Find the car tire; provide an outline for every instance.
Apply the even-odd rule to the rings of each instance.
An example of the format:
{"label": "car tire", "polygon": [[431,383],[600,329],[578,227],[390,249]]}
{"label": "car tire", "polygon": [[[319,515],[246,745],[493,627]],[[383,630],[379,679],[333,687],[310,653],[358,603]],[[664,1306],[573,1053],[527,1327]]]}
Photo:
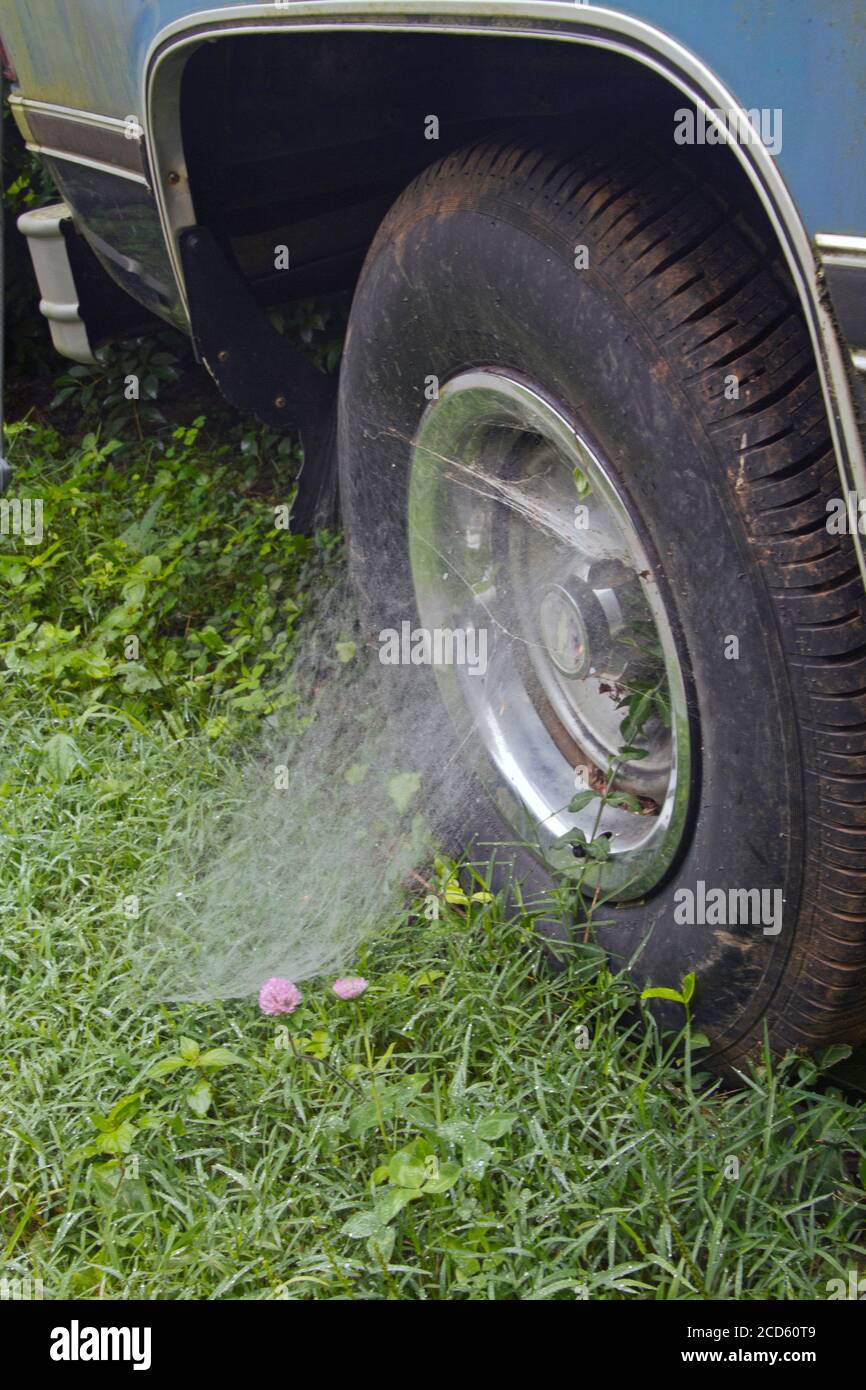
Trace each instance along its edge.
{"label": "car tire", "polygon": [[[679,828],[641,893],[606,892],[598,938],[616,963],[628,965],[640,985],[675,987],[695,974],[694,1022],[711,1037],[713,1065],[730,1071],[760,1046],[766,1030],[775,1051],[862,1040],[866,1031],[866,642],[863,589],[850,537],[827,533],[827,502],[840,488],[812,349],[792,287],[754,227],[671,158],[652,149],[544,149],[520,141],[462,149],[424,171],[393,206],[370,248],[355,296],[341,371],[338,424],[341,498],[363,623],[370,636],[420,617],[410,515],[419,437],[441,393],[479,388],[525,395],[572,429],[609,479],[649,565],[645,579],[664,608],[667,639],[678,665],[688,761]],[[452,844],[514,840],[514,824],[493,784],[465,796]],[[731,921],[739,890],[781,894],[781,916]],[[523,870],[548,883],[548,860],[529,850]],[[506,547],[493,517],[484,545]],[[678,1024],[678,1006],[661,1004],[662,1019]],[[705,899],[717,889],[724,906],[711,913]]]}

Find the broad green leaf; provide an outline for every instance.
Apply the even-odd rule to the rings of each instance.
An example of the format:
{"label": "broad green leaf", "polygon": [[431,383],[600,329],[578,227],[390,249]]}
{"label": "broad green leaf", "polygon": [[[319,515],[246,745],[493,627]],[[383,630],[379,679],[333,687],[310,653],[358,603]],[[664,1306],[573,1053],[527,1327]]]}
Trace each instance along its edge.
{"label": "broad green leaf", "polygon": [[366,1245],[371,1258],[377,1264],[382,1263],[387,1264],[391,1258],[396,1238],[396,1231],[391,1227],[387,1228],[370,1236]]}
{"label": "broad green leaf", "polygon": [[687,1002],[681,993],[673,989],[662,987],[646,988],[641,994],[641,999],[650,999],[655,998],[668,1000],[684,1004]]}
{"label": "broad green leaf", "polygon": [[816,1059],[820,1067],[824,1069],[829,1069],[850,1057],[853,1050],[849,1044],[839,1043],[830,1046],[821,1051]]}
{"label": "broad green leaf", "polygon": [[221,636],[211,625],[208,625],[193,635],[209,650],[215,653],[221,654],[227,650],[226,644]]}
{"label": "broad green leaf", "polygon": [[607,804],[613,807],[619,807],[635,813],[640,813],[642,809],[640,802],[632,795],[622,792],[613,792],[607,795],[606,800]]}
{"label": "broad green leaf", "polygon": [[468,1138],[463,1147],[463,1160],[465,1169],[474,1180],[479,1181],[484,1177],[488,1164],[495,1154],[493,1148],[474,1133]]}
{"label": "broad green leaf", "polygon": [[390,775],[387,785],[388,795],[400,814],[405,813],[420,789],[421,781],[420,774],[409,772],[400,772]]}
{"label": "broad green leaf", "polygon": [[341,1229],[343,1233],[353,1239],[365,1239],[385,1233],[386,1227],[375,1209],[356,1213],[345,1221]]}
{"label": "broad green leaf", "polygon": [[187,1101],[192,1111],[197,1117],[202,1118],[206,1115],[213,1101],[213,1090],[207,1081],[201,1080],[187,1093]]}
{"label": "broad green leaf", "polygon": [[485,1116],[477,1125],[476,1132],[481,1139],[495,1141],[511,1131],[516,1121],[516,1116],[501,1113]]}
{"label": "broad green leaf", "polygon": [[155,577],[159,575],[162,569],[162,561],[160,556],[156,554],[149,554],[142,557],[138,562],[136,566],[136,573],[151,577]]}
{"label": "broad green leaf", "polygon": [[[386,1120],[404,1113],[428,1083],[428,1079],[425,1075],[415,1074],[391,1085],[380,1087],[379,1104],[383,1116]],[[349,1117],[348,1128],[351,1137],[358,1138],[378,1124],[378,1115],[376,1102],[372,1097],[357,1106]]]}
{"label": "broad green leaf", "polygon": [[228,1049],[223,1047],[217,1047],[206,1052],[199,1057],[198,1064],[203,1067],[213,1069],[219,1069],[231,1065],[244,1064],[244,1059]]}
{"label": "broad green leaf", "polygon": [[461,1174],[461,1166],[455,1162],[449,1161],[440,1165],[436,1175],[427,1179],[422,1190],[426,1194],[440,1194],[450,1189],[457,1181]]}
{"label": "broad green leaf", "polygon": [[599,862],[606,861],[610,856],[610,841],[604,837],[598,837],[598,838],[588,842],[586,846],[586,853],[593,860]]}
{"label": "broad green leaf", "polygon": [[469,900],[467,895],[464,891],[457,878],[451,878],[446,885],[444,892],[445,901],[449,904],[455,906],[468,906]]}
{"label": "broad green leaf", "polygon": [[469,1121],[457,1119],[445,1122],[438,1130],[440,1137],[449,1143],[462,1144],[475,1132],[472,1125]]}
{"label": "broad green leaf", "polygon": [[445,978],[444,972],[437,970],[426,970],[418,973],[412,980],[412,987],[417,989],[429,987],[436,983],[437,981]]}
{"label": "broad green leaf", "polygon": [[382,1224],[387,1224],[408,1204],[422,1195],[421,1188],[415,1188],[394,1186],[387,1189],[376,1201],[375,1211]]}
{"label": "broad green leaf", "polygon": [[112,673],[123,676],[123,690],[129,693],[145,693],[161,689],[163,682],[141,662],[131,662],[123,664]]}
{"label": "broad green leaf", "polygon": [[162,1076],[180,1068],[190,1065],[182,1056],[174,1056],[155,1062],[150,1068],[150,1073],[154,1076]]}
{"label": "broad green leaf", "polygon": [[620,731],[626,743],[630,744],[634,737],[640,734],[654,708],[654,700],[652,694],[647,693],[632,698],[629,702],[629,713],[622,723]]}
{"label": "broad green leaf", "polygon": [[131,1151],[137,1132],[136,1126],[127,1119],[102,1136],[97,1142],[100,1150],[105,1153],[112,1154],[125,1154]]}
{"label": "broad green leaf", "polygon": [[572,471],[573,480],[579,497],[583,498],[592,492],[592,485],[590,479],[580,469],[575,467]]}
{"label": "broad green leaf", "polygon": [[57,784],[65,784],[77,768],[84,765],[84,760],[74,740],[67,734],[57,733],[45,743],[43,754],[43,764],[51,777]]}
{"label": "broad green leaf", "polygon": [[423,1186],[427,1175],[424,1163],[424,1158],[411,1148],[394,1154],[389,1163],[389,1176],[391,1181],[401,1187],[419,1189]]}

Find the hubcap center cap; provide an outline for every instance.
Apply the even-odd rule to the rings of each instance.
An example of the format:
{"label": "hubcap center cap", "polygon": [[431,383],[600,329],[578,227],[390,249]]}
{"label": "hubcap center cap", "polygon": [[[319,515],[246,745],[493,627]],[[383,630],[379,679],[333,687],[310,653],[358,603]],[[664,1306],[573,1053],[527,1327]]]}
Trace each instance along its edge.
{"label": "hubcap center cap", "polygon": [[575,586],[557,585],[550,587],[543,596],[540,607],[540,625],[542,642],[550,659],[561,675],[570,680],[583,680],[595,670],[601,651],[605,651],[609,645],[609,631],[603,610],[590,589],[580,596],[575,591]]}

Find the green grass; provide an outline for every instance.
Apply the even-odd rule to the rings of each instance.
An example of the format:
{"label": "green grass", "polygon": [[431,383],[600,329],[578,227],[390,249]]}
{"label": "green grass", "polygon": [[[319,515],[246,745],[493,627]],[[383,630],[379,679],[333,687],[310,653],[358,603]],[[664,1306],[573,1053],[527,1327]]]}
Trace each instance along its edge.
{"label": "green grass", "polygon": [[[5,1278],[43,1278],[46,1296],[125,1298],[809,1299],[862,1262],[866,1129],[861,1106],[820,1080],[810,1062],[764,1060],[739,1092],[723,1091],[699,1072],[699,1053],[664,1036],[625,979],[613,978],[593,947],[574,949],[563,974],[549,972],[526,920],[503,921],[497,902],[459,907],[444,901],[450,866],[431,867],[440,911],[432,922],[412,896],[356,964],[371,986],[358,1003],[341,1003],[323,981],[304,985],[304,1004],[289,1020],[263,1018],[254,1001],[169,1007],[143,997],[130,938],[148,930],[148,907],[171,855],[194,854],[204,815],[218,814],[243,747],[263,716],[291,704],[290,656],[312,552],[328,551],[275,531],[273,507],[285,499],[263,436],[218,443],[203,430],[180,430],[157,449],[105,449],[94,436],[76,450],[42,427],[13,434],[17,492],[46,499],[46,537],[38,548],[0,541],[2,697],[2,1084],[0,1088],[0,1237]],[[129,638],[139,638],[139,660],[128,660]]]}

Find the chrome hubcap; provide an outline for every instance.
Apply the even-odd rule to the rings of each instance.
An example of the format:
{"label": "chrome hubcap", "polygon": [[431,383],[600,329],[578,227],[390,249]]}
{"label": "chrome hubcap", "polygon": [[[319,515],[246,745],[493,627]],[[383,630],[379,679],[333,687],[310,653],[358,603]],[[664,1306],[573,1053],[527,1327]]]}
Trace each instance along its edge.
{"label": "chrome hubcap", "polygon": [[[607,838],[610,858],[588,871],[585,881],[624,901],[644,896],[668,870],[682,837],[688,805],[690,766],[689,725],[682,671],[671,624],[634,511],[600,456],[562,409],[516,378],[490,368],[465,372],[444,385],[424,416],[412,451],[409,502],[410,563],[420,621],[427,630],[460,630],[474,637],[473,651],[486,649],[486,664],[436,666],[440,689],[455,727],[455,747],[472,762],[518,835],[546,856],[558,838],[579,828],[589,838]],[[595,797],[573,812],[568,806],[581,789],[618,794],[614,805]]]}

